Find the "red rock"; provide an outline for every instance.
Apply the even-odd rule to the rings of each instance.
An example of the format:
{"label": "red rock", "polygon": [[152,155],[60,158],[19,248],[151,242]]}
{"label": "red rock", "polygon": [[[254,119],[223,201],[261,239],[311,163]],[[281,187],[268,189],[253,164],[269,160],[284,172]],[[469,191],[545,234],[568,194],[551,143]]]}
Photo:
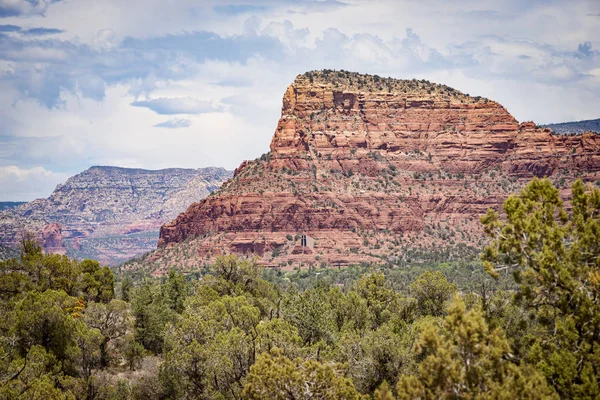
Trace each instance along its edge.
{"label": "red rock", "polygon": [[[577,177],[595,181],[600,167],[600,136],[589,133],[579,136],[559,136],[530,122],[519,124],[506,109],[494,101],[466,95],[445,86],[416,81],[384,80],[359,74],[315,72],[299,76],[284,94],[282,114],[272,139],[268,156],[240,165],[233,178],[211,197],[193,204],[173,221],[162,226],[155,263],[160,264],[161,257],[176,254],[171,248],[185,241],[200,256],[177,260],[183,266],[211,259],[218,253],[234,253],[258,256],[265,265],[293,265],[324,262],[330,265],[344,265],[363,262],[380,262],[405,257],[409,249],[425,247],[450,249],[461,243],[478,248],[482,236],[478,218],[490,207],[498,209],[504,199],[534,177],[549,176],[557,183],[568,182]],[[296,240],[288,240],[302,231],[316,239],[312,254],[298,254]]]}
{"label": "red rock", "polygon": [[46,253],[55,253],[64,255],[67,251],[64,245],[64,240],[62,234],[62,228],[60,224],[52,223],[45,226],[41,233],[41,240],[40,242]]}

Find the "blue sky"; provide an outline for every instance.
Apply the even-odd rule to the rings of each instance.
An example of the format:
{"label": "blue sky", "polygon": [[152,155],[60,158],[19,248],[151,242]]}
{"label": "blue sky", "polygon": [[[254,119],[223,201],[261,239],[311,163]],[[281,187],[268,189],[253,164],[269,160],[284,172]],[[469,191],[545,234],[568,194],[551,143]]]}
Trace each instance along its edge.
{"label": "blue sky", "polygon": [[143,0],[0,0],[0,201],[47,197],[57,184],[94,164],[149,168],[223,166],[233,170],[242,160],[255,158],[267,151],[280,113],[282,95],[295,76],[311,69],[342,69],[410,79],[428,79],[501,102],[518,119],[544,123],[600,118],[600,4],[598,0],[465,1],[429,0],[299,0],[259,1]]}

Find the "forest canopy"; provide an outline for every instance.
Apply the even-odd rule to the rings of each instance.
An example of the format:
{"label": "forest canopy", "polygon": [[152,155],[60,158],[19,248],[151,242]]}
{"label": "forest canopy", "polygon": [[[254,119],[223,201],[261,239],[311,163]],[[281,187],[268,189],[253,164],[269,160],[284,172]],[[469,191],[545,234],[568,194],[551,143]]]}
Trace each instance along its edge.
{"label": "forest canopy", "polygon": [[424,269],[346,268],[318,277],[310,272],[286,273],[264,269],[254,261],[230,255],[219,257],[204,276],[186,275],[173,269],[162,278],[119,275],[91,260],[80,261],[44,252],[32,238],[23,239],[20,257],[0,263],[0,399],[369,399],[564,398],[583,399],[600,398],[600,191],[576,180],[567,207],[549,180],[535,179],[518,194],[507,198],[501,214],[490,210],[481,220],[488,241],[480,264],[452,268],[439,265]]}

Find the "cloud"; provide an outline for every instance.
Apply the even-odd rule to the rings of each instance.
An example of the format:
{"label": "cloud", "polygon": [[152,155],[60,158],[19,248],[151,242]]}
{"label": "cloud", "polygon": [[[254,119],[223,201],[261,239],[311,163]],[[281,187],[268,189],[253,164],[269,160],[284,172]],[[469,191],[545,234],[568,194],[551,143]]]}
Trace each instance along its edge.
{"label": "cloud", "polygon": [[232,16],[243,14],[252,13],[259,13],[267,11],[269,8],[266,6],[260,6],[245,4],[237,4],[233,5],[220,6],[214,7],[214,11],[221,14]]}
{"label": "cloud", "polygon": [[[257,56],[274,60],[283,58],[285,53],[285,45],[275,38],[267,35],[245,35],[221,36],[207,32],[193,32],[140,39],[125,38],[119,46],[102,46],[94,47],[81,43],[34,36],[32,40],[0,34],[0,60],[20,63],[17,68],[2,77],[11,82],[20,92],[22,96],[36,99],[49,108],[56,108],[63,104],[60,98],[64,91],[75,92],[79,90],[81,95],[98,100],[103,98],[106,85],[146,78],[181,80],[196,74],[198,65],[209,60],[220,60],[246,62],[250,59]],[[46,28],[39,28],[38,33],[47,32]]]}
{"label": "cloud", "polygon": [[13,25],[0,25],[0,32],[17,32],[21,30],[21,27]]}
{"label": "cloud", "polygon": [[592,50],[592,43],[589,41],[585,41],[585,42],[578,45],[577,52],[577,56],[582,57],[592,57],[598,55],[597,51]]}
{"label": "cloud", "polygon": [[124,39],[122,46],[123,51],[149,52],[170,59],[176,58],[181,53],[197,62],[201,62],[210,59],[215,59],[233,61],[244,61],[258,54],[268,59],[280,59],[284,54],[284,48],[280,41],[276,38],[265,35],[240,35],[222,36],[212,32],[196,31],[173,35],[169,35],[140,39],[129,37]]}
{"label": "cloud", "polygon": [[23,15],[43,15],[51,4],[58,2],[59,0],[0,0],[0,18],[20,16]]}
{"label": "cloud", "polygon": [[200,114],[221,111],[222,108],[216,105],[212,102],[190,97],[183,98],[159,98],[148,100],[135,101],[131,103],[132,106],[148,108],[158,114],[164,115],[185,114]]}
{"label": "cloud", "polygon": [[190,127],[192,125],[192,121],[188,119],[177,118],[175,119],[171,119],[164,122],[153,125],[154,127],[165,128],[173,129]]}
{"label": "cloud", "polygon": [[37,28],[31,28],[23,31],[21,32],[25,35],[34,36],[40,36],[56,34],[65,32],[64,31],[64,30],[52,28],[47,28],[39,27]]}
{"label": "cloud", "polygon": [[44,167],[38,166],[31,168],[21,168],[15,165],[9,165],[7,166],[0,166],[0,196],[0,201],[29,201],[36,198],[45,197],[55,188],[57,184],[66,180],[69,175],[62,173],[58,173],[45,169]]}
{"label": "cloud", "polygon": [[495,10],[486,9],[484,10],[474,10],[461,12],[466,19],[474,19],[495,20],[500,20],[505,18],[508,16],[503,15],[499,12]]}
{"label": "cloud", "polygon": [[[217,1],[179,0],[176,6],[162,0],[145,0],[140,8],[118,0],[82,0],[61,2],[0,0],[0,6],[18,11],[0,27],[0,165],[14,165],[26,169],[42,166],[49,171],[78,172],[94,164],[155,168],[176,166],[195,167],[216,163],[233,169],[243,159],[252,159],[267,150],[281,107],[281,96],[294,77],[307,70],[328,68],[363,72],[406,79],[427,79],[452,86],[459,90],[500,101],[519,119],[545,123],[560,120],[597,118],[600,99],[600,62],[595,24],[585,15],[598,13],[597,0],[570,2],[538,0],[529,2],[411,0],[276,0],[227,0]],[[158,128],[178,129],[177,141]]]}
{"label": "cloud", "polygon": [[4,182],[10,180],[20,182],[28,179],[35,176],[35,177],[46,178],[51,176],[52,172],[47,170],[42,167],[37,167],[30,169],[22,169],[16,166],[13,165],[9,166],[0,166],[0,182]]}
{"label": "cloud", "polygon": [[349,4],[341,1],[335,0],[288,0],[287,3],[292,6],[291,12],[299,12],[305,14],[312,12],[330,12],[340,8],[348,6]]}

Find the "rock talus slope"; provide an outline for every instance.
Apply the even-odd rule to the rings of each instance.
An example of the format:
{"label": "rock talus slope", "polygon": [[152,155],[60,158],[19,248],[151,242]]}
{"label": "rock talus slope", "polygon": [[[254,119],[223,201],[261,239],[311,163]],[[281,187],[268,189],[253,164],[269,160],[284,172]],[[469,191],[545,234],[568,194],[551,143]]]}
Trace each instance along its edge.
{"label": "rock talus slope", "polygon": [[192,202],[200,200],[219,187],[227,179],[231,177],[231,172],[220,168],[150,170],[96,166],[70,178],[66,183],[59,185],[49,198],[36,200],[0,213],[0,245],[14,246],[23,230],[37,233],[43,246],[47,251],[67,254],[81,258],[88,257],[97,259],[104,263],[114,264],[155,248],[159,226],[172,219]]}
{"label": "rock talus slope", "polygon": [[[194,269],[219,254],[232,252],[257,257],[266,265],[290,267],[301,264],[345,265],[364,262],[402,263],[415,261],[427,254],[441,254],[449,258],[480,247],[483,241],[478,219],[489,207],[498,208],[507,195],[518,190],[533,177],[548,176],[563,188],[575,177],[597,182],[600,165],[600,136],[589,133],[577,136],[559,136],[530,122],[520,124],[504,107],[494,101],[465,94],[446,86],[417,80],[408,81],[346,72],[320,71],[299,75],[284,93],[282,114],[272,139],[269,153],[254,161],[242,163],[231,179],[216,193],[190,207],[160,230],[159,249],[146,261],[159,270],[173,264]],[[299,238],[303,232],[316,240],[313,248],[301,248]]]}

